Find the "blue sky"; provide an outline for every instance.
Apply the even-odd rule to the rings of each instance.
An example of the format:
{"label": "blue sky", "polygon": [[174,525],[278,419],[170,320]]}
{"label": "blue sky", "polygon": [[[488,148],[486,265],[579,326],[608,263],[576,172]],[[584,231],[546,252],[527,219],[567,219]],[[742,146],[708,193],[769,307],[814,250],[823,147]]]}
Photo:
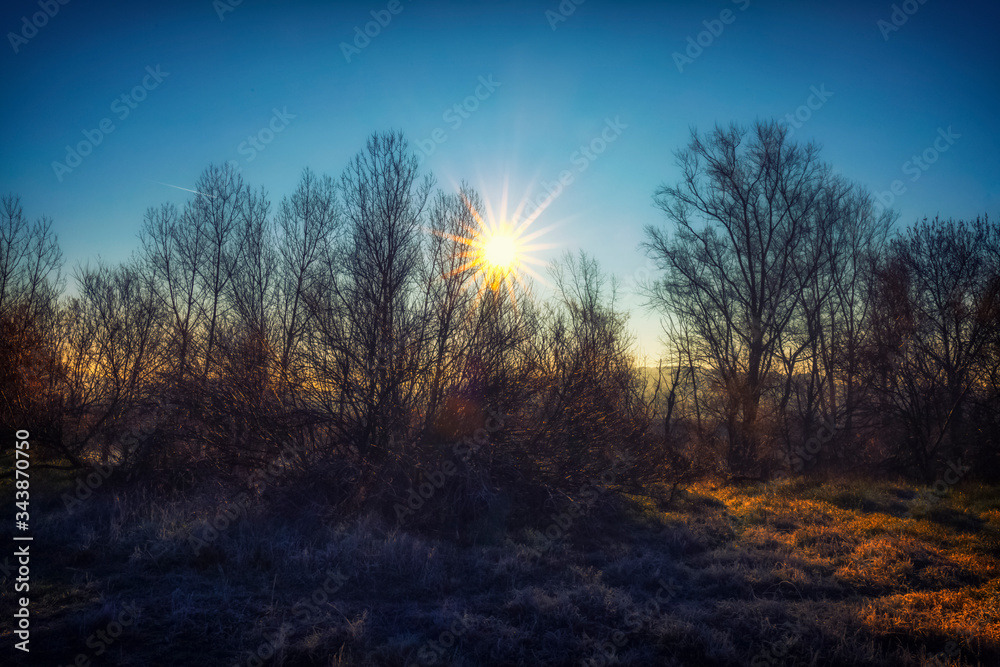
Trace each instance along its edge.
{"label": "blue sky", "polygon": [[[275,204],[293,189],[304,167],[337,176],[372,131],[401,129],[413,144],[435,149],[421,163],[446,190],[467,179],[498,209],[506,182],[511,211],[523,197],[536,198],[566,170],[574,177],[534,224],[554,248],[537,254],[543,261],[582,248],[627,282],[647,261],[638,249],[644,226],[664,221],[651,200],[657,186],[677,180],[673,152],[687,143],[690,128],[786,116],[811,101],[814,107],[793,137],[823,144],[822,156],[841,172],[877,192],[889,191],[896,179],[906,190],[893,201],[904,225],[924,216],[963,217],[1000,213],[1000,141],[995,123],[1000,102],[1000,10],[995,3],[918,0],[894,4],[878,2],[785,2],[762,0],[675,3],[581,2],[522,2],[465,3],[403,0],[389,8],[390,2],[266,2],[262,0],[130,3],[19,1],[7,2],[0,17],[3,32],[0,191],[19,193],[28,216],[51,215],[70,268],[95,257],[118,262],[133,252],[145,208],[168,201],[182,203],[190,194],[156,182],[190,188],[208,164],[235,160],[250,183],[267,187]],[[638,298],[627,296],[642,349],[658,353],[656,316],[640,310]],[[67,159],[66,147],[87,140],[85,133],[101,139],[71,172],[52,168]],[[347,60],[343,47],[374,17],[391,20]],[[609,122],[618,128],[602,153],[586,159],[577,151],[601,136]],[[679,70],[676,57],[703,33],[701,50]],[[259,151],[246,140],[268,128],[280,128]],[[910,160],[926,151],[937,160],[922,169]],[[24,26],[47,7],[50,13],[35,31]],[[459,115],[454,104],[476,107]]]}

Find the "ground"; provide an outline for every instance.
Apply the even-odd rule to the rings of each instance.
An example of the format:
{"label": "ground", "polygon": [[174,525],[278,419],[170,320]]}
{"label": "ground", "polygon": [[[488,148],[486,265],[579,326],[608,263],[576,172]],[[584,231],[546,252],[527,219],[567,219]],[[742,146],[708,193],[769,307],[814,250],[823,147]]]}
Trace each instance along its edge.
{"label": "ground", "polygon": [[[299,503],[294,509],[216,494],[186,493],[168,502],[106,485],[67,510],[74,479],[34,483],[30,661],[9,647],[15,640],[9,622],[2,624],[4,645],[21,664],[82,665],[637,665],[1000,665],[1000,489],[966,482],[944,495],[908,483],[789,480],[740,486],[699,483],[678,494],[668,507],[636,495],[596,504],[570,519],[540,512],[530,528],[513,526],[484,545],[416,534],[375,516],[342,521],[318,504]],[[16,609],[11,576],[3,585],[2,616],[9,620]],[[14,497],[9,479],[0,489],[3,497]]]}

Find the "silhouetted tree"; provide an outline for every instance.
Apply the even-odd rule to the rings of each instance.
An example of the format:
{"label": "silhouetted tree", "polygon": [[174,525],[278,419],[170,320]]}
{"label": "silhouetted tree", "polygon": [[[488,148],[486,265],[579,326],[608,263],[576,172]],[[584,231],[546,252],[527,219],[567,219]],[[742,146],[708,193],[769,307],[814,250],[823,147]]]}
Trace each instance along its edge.
{"label": "silhouetted tree", "polygon": [[893,416],[902,433],[901,461],[931,476],[937,462],[966,452],[968,406],[996,373],[996,357],[989,352],[1000,318],[1000,299],[996,263],[1000,226],[978,217],[975,222],[934,220],[918,222],[893,242],[888,262],[880,269],[875,296],[883,311],[870,346],[872,361],[869,382],[881,395],[880,410]]}
{"label": "silhouetted tree", "polygon": [[713,384],[725,399],[726,460],[730,471],[744,473],[756,470],[762,440],[761,399],[773,380],[778,347],[801,299],[801,286],[815,268],[808,240],[829,178],[829,168],[819,162],[816,145],[801,146],[787,140],[787,129],[774,122],[757,122],[750,131],[734,126],[716,129],[706,140],[693,131],[689,147],[676,154],[683,177],[678,185],[661,187],[655,201],[674,225],[673,233],[648,226],[644,247],[666,273],[650,293],[652,303],[688,327],[697,341],[699,362],[711,368]]}
{"label": "silhouetted tree", "polygon": [[24,215],[19,196],[5,195],[0,200],[0,428],[11,431],[30,427],[39,436],[57,436],[61,374],[59,355],[59,317],[58,300],[63,284],[61,277],[62,255],[49,218],[42,217],[32,223]]}
{"label": "silhouetted tree", "polygon": [[429,180],[419,180],[417,161],[400,133],[371,135],[364,150],[353,158],[341,177],[339,187],[347,227],[344,241],[326,249],[307,300],[316,325],[317,344],[313,349],[314,364],[323,388],[322,402],[340,439],[356,450],[362,460],[384,460],[396,442],[402,441],[410,426],[410,396],[418,379],[421,323],[413,289],[419,276],[424,209],[432,186]]}
{"label": "silhouetted tree", "polygon": [[279,236],[277,248],[279,259],[276,302],[278,329],[278,366],[282,384],[282,399],[294,404],[300,400],[307,374],[304,355],[311,324],[306,299],[311,290],[325,251],[338,242],[344,223],[343,209],[338,199],[334,180],[328,176],[317,176],[307,168],[303,173],[295,192],[282,200],[276,217]]}
{"label": "silhouetted tree", "polygon": [[128,264],[116,267],[101,265],[80,269],[76,274],[79,296],[70,302],[67,343],[64,354],[66,366],[64,414],[65,425],[62,437],[54,445],[74,464],[81,465],[86,452],[99,450],[103,463],[132,464],[129,458],[142,453],[118,448],[118,440],[122,434],[136,424],[139,417],[147,413],[156,396],[164,357],[162,353],[165,320],[150,277],[142,273],[137,266]]}
{"label": "silhouetted tree", "polygon": [[[557,299],[541,337],[541,386],[533,404],[536,410],[526,424],[533,434],[524,454],[533,457],[534,479],[568,492],[577,492],[584,483],[611,469],[622,456],[638,454],[648,426],[642,384],[631,349],[633,339],[627,328],[627,314],[617,308],[615,286],[593,258],[581,253],[578,258],[567,254],[561,262],[552,265],[552,275],[557,291]],[[618,470],[617,484],[624,484],[623,470]]]}

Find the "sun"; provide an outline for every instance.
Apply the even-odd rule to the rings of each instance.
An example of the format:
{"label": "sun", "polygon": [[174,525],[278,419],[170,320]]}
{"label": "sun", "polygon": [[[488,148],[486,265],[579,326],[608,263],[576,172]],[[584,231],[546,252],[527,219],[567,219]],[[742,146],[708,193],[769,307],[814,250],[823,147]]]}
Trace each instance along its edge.
{"label": "sun", "polygon": [[508,234],[501,232],[492,235],[483,242],[483,260],[490,268],[496,271],[506,271],[514,268],[517,261],[518,249],[514,238]]}
{"label": "sun", "polygon": [[468,214],[458,225],[457,233],[433,230],[435,234],[454,241],[456,265],[446,274],[450,276],[462,274],[468,277],[467,285],[478,292],[477,302],[492,293],[498,296],[505,293],[516,308],[518,286],[529,291],[528,277],[545,284],[549,283],[528,265],[543,267],[547,264],[534,256],[535,252],[555,247],[555,243],[537,243],[538,237],[548,232],[552,227],[533,230],[529,229],[546,206],[537,207],[530,215],[521,216],[528,202],[523,202],[507,217],[507,184],[505,180],[500,210],[496,216],[488,198],[483,203],[486,208],[482,211],[463,195],[462,200]]}
{"label": "sun", "polygon": [[502,223],[493,225],[485,224],[479,229],[472,230],[468,236],[458,239],[468,247],[461,254],[466,260],[465,268],[475,268],[475,276],[481,292],[485,289],[496,292],[506,285],[507,291],[512,292],[514,281],[522,281],[519,272],[521,265],[521,259],[524,254],[523,244],[508,225]]}
{"label": "sun", "polygon": [[518,228],[504,222],[487,222],[470,207],[475,225],[464,225],[463,234],[442,234],[456,242],[456,253],[461,263],[451,274],[469,272],[470,283],[478,292],[480,300],[490,293],[504,292],[516,303],[515,286],[519,284],[523,287],[525,282],[521,272],[538,277],[525,263],[539,263],[529,252],[538,248],[538,244],[527,244],[522,227]]}

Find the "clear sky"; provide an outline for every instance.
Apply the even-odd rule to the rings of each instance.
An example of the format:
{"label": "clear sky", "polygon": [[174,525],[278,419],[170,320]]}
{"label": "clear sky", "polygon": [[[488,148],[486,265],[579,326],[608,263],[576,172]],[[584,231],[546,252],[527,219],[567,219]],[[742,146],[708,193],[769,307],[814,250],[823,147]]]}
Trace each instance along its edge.
{"label": "clear sky", "polygon": [[[651,199],[658,185],[678,179],[672,153],[686,143],[691,129],[799,113],[794,138],[820,142],[825,160],[876,192],[888,191],[896,179],[905,189],[893,202],[904,225],[924,216],[963,217],[1000,213],[1000,142],[996,124],[1000,107],[1000,10],[996,2],[847,2],[798,2],[770,0],[632,3],[606,0],[478,3],[417,0],[324,3],[251,0],[116,2],[7,0],[0,15],[2,79],[0,191],[19,193],[28,216],[51,215],[70,268],[95,257],[118,262],[133,252],[145,208],[192,195],[159,183],[190,188],[208,164],[236,161],[250,184],[267,186],[274,204],[293,189],[305,166],[337,176],[371,132],[397,129],[431,153],[421,162],[446,190],[467,179],[499,210],[506,182],[510,213],[524,197],[537,198],[567,170],[573,178],[534,224],[555,247],[537,254],[542,260],[582,248],[626,281],[647,263],[638,248],[644,225],[663,222]],[[629,296],[634,326],[646,353],[658,354],[656,319]],[[81,141],[87,156],[66,156]],[[911,161],[926,150],[933,163]],[[593,145],[592,158],[579,150]]]}

